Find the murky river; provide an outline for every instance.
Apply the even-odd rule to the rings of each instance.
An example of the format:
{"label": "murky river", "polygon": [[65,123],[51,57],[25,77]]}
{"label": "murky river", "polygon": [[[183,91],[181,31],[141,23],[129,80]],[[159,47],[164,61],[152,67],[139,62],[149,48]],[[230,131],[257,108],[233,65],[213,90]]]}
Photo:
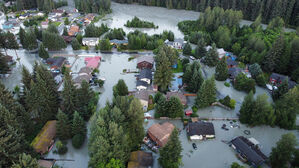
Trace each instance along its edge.
{"label": "murky river", "polygon": [[[246,135],[242,132],[246,129],[250,129],[251,133],[250,137],[254,137],[261,143],[263,152],[268,156],[271,151],[271,149],[279,139],[282,134],[289,132],[278,128],[273,128],[265,126],[251,128],[241,125],[240,129],[231,127],[229,131],[225,131],[220,128],[223,123],[230,124],[225,121],[213,121],[216,135],[216,139],[202,142],[197,142],[198,150],[193,150],[191,144],[187,139],[185,129],[181,132],[180,137],[183,147],[183,168],[228,168],[232,162],[239,162],[232,150],[220,140],[230,140],[234,137],[242,135]],[[199,12],[180,10],[171,10],[163,8],[112,3],[112,8],[113,12],[105,17],[105,23],[112,28],[118,28],[123,27],[126,32],[136,30],[124,27],[126,21],[136,16],[142,19],[154,22],[160,28],[156,29],[142,29],[142,31],[151,35],[161,33],[165,30],[170,30],[174,32],[176,38],[183,38],[183,34],[177,29],[177,22],[184,20],[196,20],[199,16]],[[81,53],[99,55],[106,61],[101,63],[99,68],[100,76],[106,79],[103,89],[98,90],[101,92],[99,104],[102,108],[107,100],[111,101],[113,93],[112,88],[119,79],[124,79],[129,89],[134,90],[136,86],[135,74],[122,74],[123,69],[136,69],[136,59],[128,62],[128,58],[134,55],[124,54],[98,54],[94,52],[79,51],[75,54]],[[211,107],[199,110],[199,117],[235,117],[246,94],[246,93],[237,91],[231,87],[225,87],[223,82],[216,81],[217,91],[224,96],[228,95],[237,101],[236,110],[228,111],[218,107]],[[61,156],[53,154],[53,150],[48,154],[47,158],[66,159],[70,159],[75,161],[67,161],[63,162],[59,161],[56,163],[66,168],[87,168],[89,157],[88,158],[87,140],[84,146],[78,150],[73,148],[70,142],[68,144],[68,154]],[[21,64],[31,70],[35,60],[39,61],[38,57],[23,50],[19,50],[18,54],[21,59],[16,65],[11,74],[8,78],[0,79],[11,91],[15,86],[20,84],[21,78]],[[69,58],[70,63],[76,61],[71,70],[76,73],[84,64],[84,58],[80,58],[76,60],[73,58]],[[261,94],[269,94],[267,90],[259,87],[257,87],[256,95]],[[149,128],[153,123],[162,122],[158,120],[152,120],[145,124],[145,129]],[[56,53],[74,54],[69,45],[66,50]],[[206,72],[208,77],[214,73],[214,69],[205,67]],[[181,121],[171,121],[179,128],[183,128]],[[8,54],[16,57],[14,51],[8,51]],[[156,159],[154,166],[156,168],[159,166]],[[298,137],[299,139],[299,135],[297,131],[292,131]],[[192,104],[193,100],[191,97],[188,104]],[[251,24],[247,21],[241,21],[245,24]],[[103,23],[100,20],[98,24]],[[270,97],[268,101],[272,101]],[[157,159],[157,154],[154,158]]]}

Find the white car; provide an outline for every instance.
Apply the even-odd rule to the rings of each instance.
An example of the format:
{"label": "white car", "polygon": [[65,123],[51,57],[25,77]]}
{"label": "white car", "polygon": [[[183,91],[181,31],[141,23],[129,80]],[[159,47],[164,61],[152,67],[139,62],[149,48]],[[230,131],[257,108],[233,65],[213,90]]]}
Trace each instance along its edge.
{"label": "white car", "polygon": [[190,59],[194,60],[196,59],[192,56],[190,56]]}

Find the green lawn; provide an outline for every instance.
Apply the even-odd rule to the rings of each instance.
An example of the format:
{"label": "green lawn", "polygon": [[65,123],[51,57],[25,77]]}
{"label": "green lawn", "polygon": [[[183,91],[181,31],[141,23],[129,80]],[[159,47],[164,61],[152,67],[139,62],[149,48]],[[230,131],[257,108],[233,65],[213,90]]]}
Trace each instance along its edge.
{"label": "green lawn", "polygon": [[177,61],[178,65],[176,69],[172,69],[173,73],[178,73],[183,72],[183,66],[181,62],[181,60],[179,60]]}

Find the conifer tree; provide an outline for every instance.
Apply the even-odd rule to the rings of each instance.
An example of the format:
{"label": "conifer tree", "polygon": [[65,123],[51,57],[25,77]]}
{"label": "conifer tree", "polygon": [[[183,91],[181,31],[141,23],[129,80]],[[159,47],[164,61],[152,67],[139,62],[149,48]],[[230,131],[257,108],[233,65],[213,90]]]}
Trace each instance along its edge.
{"label": "conifer tree", "polygon": [[120,79],[117,84],[113,87],[113,93],[114,97],[119,96],[124,96],[128,95],[128,88],[126,84],[123,79]]}
{"label": "conifer tree", "polygon": [[202,108],[210,106],[210,105],[216,101],[216,86],[214,77],[211,77],[211,78],[204,81],[202,85],[197,94],[196,101],[196,103],[197,107]]}
{"label": "conifer tree", "polygon": [[184,113],[184,108],[179,98],[175,96],[173,96],[173,98],[172,96],[168,102],[167,101],[168,107],[167,109],[168,111],[169,112],[168,117],[173,118],[179,117],[183,117]]}
{"label": "conifer tree", "polygon": [[222,58],[218,63],[216,67],[215,74],[215,79],[219,81],[225,81],[227,79],[228,75],[228,70],[226,62],[226,58]]}
{"label": "conifer tree", "polygon": [[67,69],[64,75],[64,88],[62,92],[63,105],[63,109],[64,113],[65,113],[70,117],[68,118],[72,118],[73,114],[77,109],[77,105],[78,101],[76,91],[76,87],[75,87],[70,74],[69,70]]}
{"label": "conifer tree", "polygon": [[24,47],[25,31],[21,26],[19,32],[19,37],[21,45]]}
{"label": "conifer tree", "polygon": [[217,65],[218,61],[218,54],[217,49],[215,44],[213,44],[211,49],[207,52],[205,60],[205,63],[209,66],[213,66]]}
{"label": "conifer tree", "polygon": [[79,101],[77,102],[78,106],[77,105],[78,111],[79,113],[82,118],[86,121],[88,121],[91,115],[92,115],[92,111],[94,107],[93,105],[97,104],[97,102],[95,102],[95,94],[91,89],[89,83],[88,83],[85,81],[84,80],[81,84],[81,86],[78,90],[77,88],[76,94]]}
{"label": "conifer tree", "polygon": [[284,50],[284,42],[285,44],[284,37],[282,36],[280,36],[275,42],[272,47],[268,52],[266,56],[265,57],[263,64],[263,69],[267,72],[273,72],[275,69],[277,65],[277,62],[280,61],[279,59],[282,54],[283,56]]}
{"label": "conifer tree", "polygon": [[43,58],[44,59],[50,58],[49,57],[49,55],[44,46],[43,43],[41,43],[38,51],[39,57]]}
{"label": "conifer tree", "polygon": [[85,123],[83,119],[77,111],[74,114],[72,124],[72,133],[73,137],[75,135],[80,135],[85,136],[87,131],[86,128],[86,127]]}
{"label": "conifer tree", "polygon": [[79,50],[81,47],[81,46],[77,39],[75,38],[74,38],[71,43],[71,45],[74,51],[75,50]]}
{"label": "conifer tree", "polygon": [[11,168],[40,168],[40,167],[37,160],[34,158],[32,158],[28,153],[28,155],[24,153],[19,155],[19,160],[15,163],[13,164]]}
{"label": "conifer tree", "polygon": [[179,138],[178,132],[175,127],[167,143],[164,147],[160,149],[160,157],[158,160],[160,164],[163,168],[179,168],[182,163],[182,156],[181,154],[182,150],[182,146],[180,141]]}
{"label": "conifer tree", "polygon": [[72,130],[70,121],[69,120],[67,115],[60,110],[59,109],[56,117],[57,118],[56,129],[56,133],[57,137],[61,140],[66,140],[70,138],[71,138],[72,134]]}
{"label": "conifer tree", "polygon": [[189,43],[185,44],[185,45],[183,49],[183,54],[186,55],[191,55],[192,49],[190,43]]}
{"label": "conifer tree", "polygon": [[204,38],[200,38],[197,44],[195,51],[195,58],[199,59],[200,58],[205,57],[207,52],[205,46],[206,48],[206,44]]}

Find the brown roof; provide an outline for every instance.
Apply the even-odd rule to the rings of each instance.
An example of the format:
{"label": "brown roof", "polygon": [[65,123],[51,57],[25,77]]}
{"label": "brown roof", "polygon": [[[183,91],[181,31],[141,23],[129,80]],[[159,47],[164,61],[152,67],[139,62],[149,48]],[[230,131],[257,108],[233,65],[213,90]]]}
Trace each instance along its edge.
{"label": "brown roof", "polygon": [[35,150],[36,152],[44,154],[45,153],[48,151],[49,146],[51,146],[56,135],[56,120],[51,120],[46,123],[40,132],[35,138],[32,142],[31,145]]}
{"label": "brown roof", "polygon": [[73,36],[77,33],[79,32],[79,26],[71,26],[68,32],[69,37],[70,36]]}
{"label": "brown roof", "polygon": [[55,163],[55,161],[47,160],[38,160],[38,163],[41,168],[52,168]]}
{"label": "brown roof", "polygon": [[130,159],[128,164],[128,168],[143,168],[152,167],[153,165],[153,157],[151,152],[135,151],[133,152],[131,152]]}
{"label": "brown roof", "polygon": [[161,146],[163,147],[168,142],[168,138],[169,138],[172,132],[175,127],[174,125],[168,122],[166,122],[161,125],[157,123],[157,124],[152,125],[148,130],[148,135],[149,133],[152,138],[152,136],[158,141],[157,143]]}
{"label": "brown roof", "polygon": [[82,67],[79,72],[79,74],[83,73],[90,74],[92,73],[92,69],[89,67],[85,67],[87,66],[83,67]]}
{"label": "brown roof", "polygon": [[185,95],[181,92],[167,92],[166,96],[168,101],[171,97],[175,96],[178,97],[183,105],[186,105],[187,103],[187,99]]}
{"label": "brown roof", "polygon": [[68,36],[62,36],[65,42],[69,43],[72,42],[72,41],[74,37]]}
{"label": "brown roof", "polygon": [[144,62],[148,62],[152,64],[154,63],[154,57],[152,56],[140,56],[142,57],[138,57],[137,60],[137,64],[146,61]]}
{"label": "brown roof", "polygon": [[147,101],[149,100],[149,95],[150,95],[148,91],[144,90],[140,90],[142,91],[138,91],[134,93],[133,94],[135,98]]}
{"label": "brown roof", "polygon": [[75,84],[80,84],[81,86],[81,83],[85,80],[87,82],[89,82],[91,78],[91,75],[80,75],[78,76],[73,80]]}

